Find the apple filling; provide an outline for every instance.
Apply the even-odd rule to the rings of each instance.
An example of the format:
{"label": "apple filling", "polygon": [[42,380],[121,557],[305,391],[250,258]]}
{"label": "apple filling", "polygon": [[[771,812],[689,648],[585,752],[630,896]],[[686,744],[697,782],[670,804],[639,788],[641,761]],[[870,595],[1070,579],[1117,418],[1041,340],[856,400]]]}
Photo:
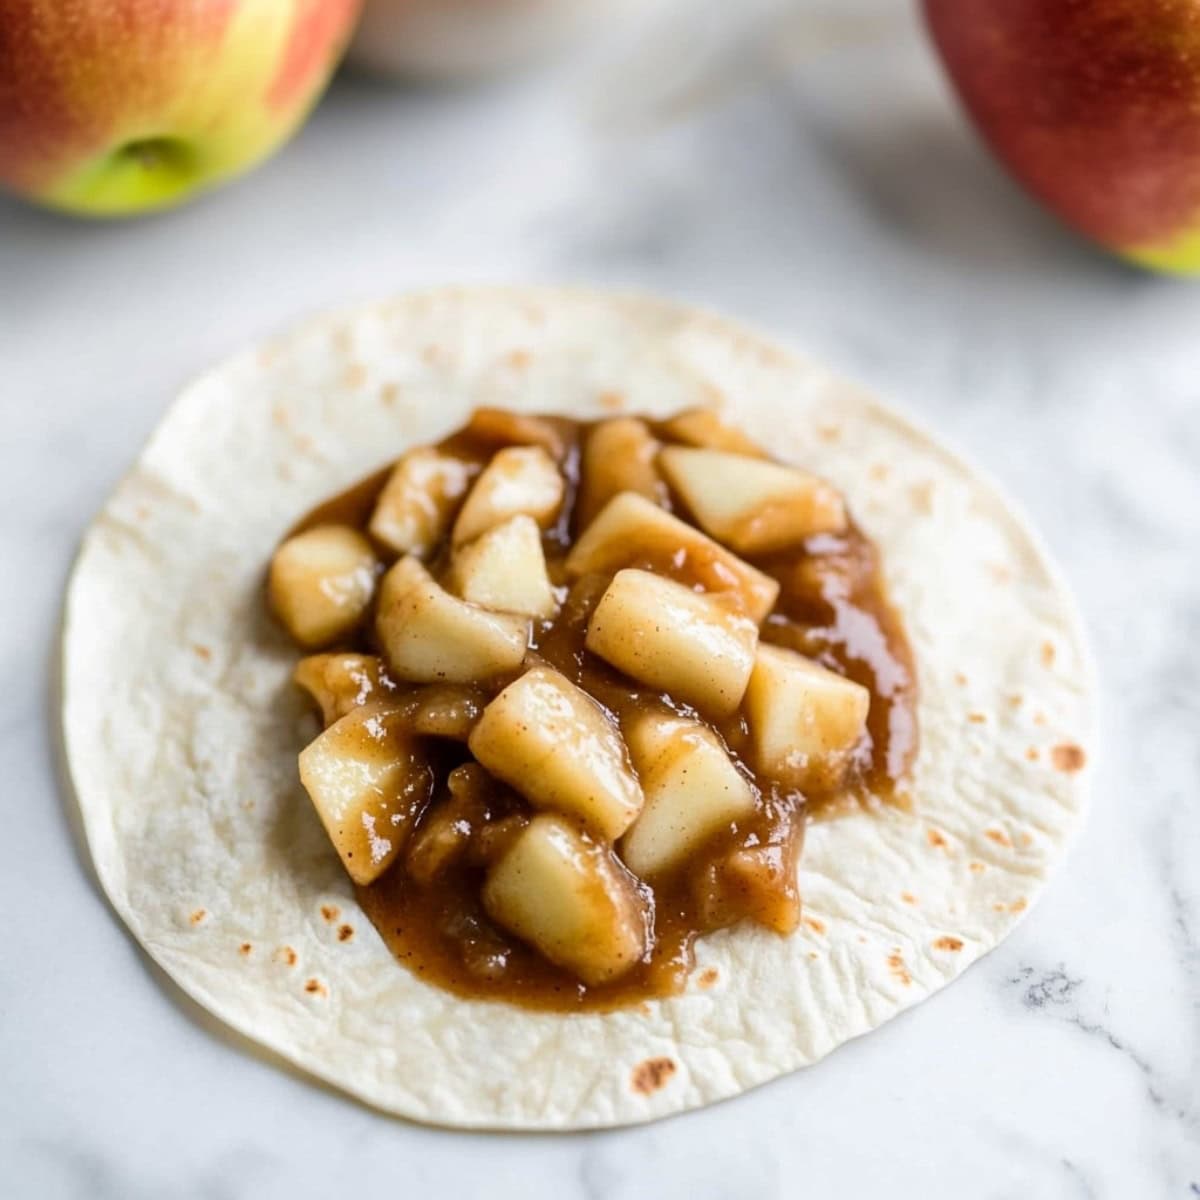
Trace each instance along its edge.
{"label": "apple filling", "polygon": [[900,803],[916,748],[915,678],[908,644],[882,584],[877,553],[830,482],[777,461],[706,409],[658,421],[625,416],[591,423],[484,409],[442,443],[409,450],[389,468],[315,510],[278,547],[269,569],[268,598],[274,614],[304,651],[293,678],[317,709],[325,730],[299,754],[300,778],[372,921],[400,961],[427,981],[465,995],[552,1009],[610,1008],[677,991],[686,983],[695,938],[744,921],[785,936],[800,923],[798,868],[806,822],[870,803]]}

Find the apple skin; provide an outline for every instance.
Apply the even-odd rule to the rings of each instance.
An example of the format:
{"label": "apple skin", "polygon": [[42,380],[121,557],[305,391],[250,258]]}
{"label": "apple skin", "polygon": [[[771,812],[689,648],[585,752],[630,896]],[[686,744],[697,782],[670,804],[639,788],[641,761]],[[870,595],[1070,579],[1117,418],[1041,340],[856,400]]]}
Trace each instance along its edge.
{"label": "apple skin", "polygon": [[1183,274],[1200,273],[1200,4],[1190,0],[922,0],[927,24],[952,82],[983,137],[1023,184],[1067,223],[1105,247],[1142,266]]}
{"label": "apple skin", "polygon": [[241,173],[272,152],[299,126],[327,82],[352,31],[361,0],[0,0],[0,185],[47,207],[94,216],[119,216],[172,205]]}

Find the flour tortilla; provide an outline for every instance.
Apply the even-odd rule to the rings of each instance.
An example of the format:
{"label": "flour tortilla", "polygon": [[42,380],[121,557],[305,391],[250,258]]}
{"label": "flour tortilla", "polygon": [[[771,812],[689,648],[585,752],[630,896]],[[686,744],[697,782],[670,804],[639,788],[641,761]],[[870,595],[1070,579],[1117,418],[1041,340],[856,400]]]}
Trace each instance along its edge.
{"label": "flour tortilla", "polygon": [[[195,999],[241,1033],[374,1106],[418,1120],[475,1128],[573,1129],[644,1121],[726,1098],[816,1060],[941,988],[1007,934],[1035,899],[1082,820],[1092,725],[1092,672],[1075,608],[1040,544],[993,486],[899,415],[819,368],[724,320],[664,301],[552,289],[436,291],[317,320],[219,366],[185,390],[87,534],[69,588],[64,641],[65,741],[96,871],[114,906],[152,957]],[[289,678],[298,653],[262,611],[263,570],[279,537],[302,512],[413,445],[439,439],[481,404],[586,417],[714,404],[779,456],[816,469],[844,490],[860,523],[882,545],[888,580],[919,659],[921,743],[914,814],[858,815],[811,829],[800,870],[806,923],[788,939],[747,924],[703,939],[686,994],[613,1015],[553,1015],[461,999],[422,983],[393,960],[367,920],[297,778],[296,753],[317,730]]]}

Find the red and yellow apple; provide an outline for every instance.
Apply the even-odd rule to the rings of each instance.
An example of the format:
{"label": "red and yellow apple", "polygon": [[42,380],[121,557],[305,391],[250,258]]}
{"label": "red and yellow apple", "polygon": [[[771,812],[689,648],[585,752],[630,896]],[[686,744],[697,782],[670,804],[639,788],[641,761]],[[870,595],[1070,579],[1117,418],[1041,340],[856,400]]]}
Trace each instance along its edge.
{"label": "red and yellow apple", "polygon": [[0,185],[47,206],[91,215],[119,215],[168,206],[244,171],[274,150],[297,128],[324,87],[353,28],[361,0],[0,0]]}
{"label": "red and yellow apple", "polygon": [[973,120],[996,153],[1026,187],[1070,225],[1110,249],[1144,266],[1181,273],[1200,272],[1200,2],[1187,0],[923,0],[928,25],[949,74]]}

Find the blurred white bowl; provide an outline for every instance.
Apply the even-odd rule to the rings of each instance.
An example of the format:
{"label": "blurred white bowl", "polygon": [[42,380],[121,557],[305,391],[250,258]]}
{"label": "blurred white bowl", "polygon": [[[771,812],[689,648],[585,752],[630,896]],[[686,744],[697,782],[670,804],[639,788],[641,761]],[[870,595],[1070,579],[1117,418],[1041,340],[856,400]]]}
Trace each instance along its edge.
{"label": "blurred white bowl", "polygon": [[630,7],[628,0],[367,0],[362,20],[350,51],[350,61],[373,72],[456,81],[496,73],[549,51],[586,31],[589,25]]}

